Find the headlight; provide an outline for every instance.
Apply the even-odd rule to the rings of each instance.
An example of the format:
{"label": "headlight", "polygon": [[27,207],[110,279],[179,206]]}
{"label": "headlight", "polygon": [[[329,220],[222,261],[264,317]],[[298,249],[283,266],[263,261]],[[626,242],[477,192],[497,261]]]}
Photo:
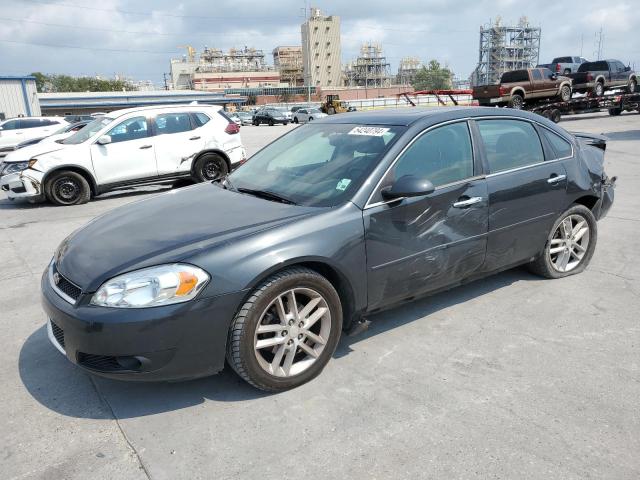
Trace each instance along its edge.
{"label": "headlight", "polygon": [[170,264],[143,269],[118,276],[104,283],[93,296],[90,303],[97,306],[125,308],[139,308],[159,306],[185,302],[192,299],[200,292],[210,279],[209,275],[199,268],[190,265],[180,264]]}
{"label": "headlight", "polygon": [[28,168],[28,166],[29,162],[25,161],[21,162],[5,162],[5,166],[3,172],[2,170],[2,175],[7,175],[13,173],[19,172]]}

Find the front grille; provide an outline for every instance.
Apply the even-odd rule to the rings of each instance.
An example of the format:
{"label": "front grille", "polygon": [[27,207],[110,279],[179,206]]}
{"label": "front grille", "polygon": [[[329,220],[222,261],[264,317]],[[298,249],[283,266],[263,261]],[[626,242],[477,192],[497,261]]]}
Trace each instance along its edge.
{"label": "front grille", "polygon": [[68,280],[62,275],[58,272],[55,266],[53,266],[52,284],[54,288],[65,295],[73,300],[73,302],[77,301],[82,292],[80,288],[75,285]]}
{"label": "front grille", "polygon": [[50,322],[52,331],[54,337],[58,343],[63,349],[65,348],[65,344],[64,333],[62,329],[52,321]]}
{"label": "front grille", "polygon": [[79,352],[77,358],[79,364],[89,369],[107,372],[114,372],[127,370],[116,360],[118,359],[114,356],[97,355]]}

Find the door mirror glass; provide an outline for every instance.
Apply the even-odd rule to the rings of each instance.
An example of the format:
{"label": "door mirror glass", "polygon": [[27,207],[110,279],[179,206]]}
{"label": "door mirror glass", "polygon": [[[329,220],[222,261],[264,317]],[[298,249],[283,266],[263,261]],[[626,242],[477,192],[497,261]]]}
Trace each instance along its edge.
{"label": "door mirror glass", "polygon": [[382,190],[382,196],[386,199],[394,199],[406,197],[414,197],[427,195],[433,192],[435,189],[434,185],[429,180],[411,175],[405,175],[398,179],[389,187]]}
{"label": "door mirror glass", "polygon": [[97,143],[100,145],[104,145],[108,144],[112,142],[111,136],[107,135],[103,135],[98,138]]}

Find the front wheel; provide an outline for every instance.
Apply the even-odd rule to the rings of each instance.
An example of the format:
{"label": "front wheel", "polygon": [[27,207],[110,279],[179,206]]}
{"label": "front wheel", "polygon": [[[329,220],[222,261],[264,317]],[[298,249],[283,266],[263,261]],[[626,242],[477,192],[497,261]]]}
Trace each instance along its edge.
{"label": "front wheel", "polygon": [[339,296],[329,281],[315,271],[301,267],[293,267],[272,275],[254,290],[235,316],[230,329],[227,353],[227,361],[238,375],[255,387],[267,391],[282,391],[302,385],[319,375],[333,354],[340,338],[342,326],[342,311]]}
{"label": "front wheel", "polygon": [[560,278],[579,273],[583,271],[589,263],[594,253],[597,239],[597,222],[590,209],[582,205],[574,205],[564,212],[554,224],[543,250],[533,262],[529,265],[532,272],[547,278]]}
{"label": "front wheel", "polygon": [[567,85],[565,85],[561,87],[560,92],[560,97],[563,102],[567,102],[571,99],[572,93],[571,88]]}
{"label": "front wheel", "polygon": [[634,93],[638,91],[637,82],[637,80],[636,79],[632,79],[627,88],[629,94],[630,93]]}
{"label": "front wheel", "polygon": [[596,97],[600,97],[604,95],[604,86],[602,82],[597,82],[594,88],[594,93]]}
{"label": "front wheel", "polygon": [[299,122],[298,117],[294,117],[293,122],[296,124],[300,123]]}
{"label": "front wheel", "polygon": [[308,123],[309,122],[313,121],[313,117],[309,117],[308,119]]}
{"label": "front wheel", "polygon": [[53,174],[45,183],[45,196],[51,202],[57,205],[65,206],[83,204],[88,202],[90,198],[91,192],[89,184],[83,176],[73,171],[62,171]]}
{"label": "front wheel", "polygon": [[196,161],[194,169],[194,175],[196,179],[202,182],[207,181],[214,181],[222,179],[228,174],[229,170],[227,163],[221,156],[215,153],[205,153]]}

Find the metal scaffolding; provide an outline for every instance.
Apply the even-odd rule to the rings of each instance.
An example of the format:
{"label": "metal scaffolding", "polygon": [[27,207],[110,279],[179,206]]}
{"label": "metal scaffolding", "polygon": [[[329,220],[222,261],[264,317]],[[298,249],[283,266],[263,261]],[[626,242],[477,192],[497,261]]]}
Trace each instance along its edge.
{"label": "metal scaffolding", "polygon": [[258,49],[245,47],[241,49],[230,48],[228,52],[224,52],[220,49],[205,47],[200,56],[197,72],[235,72],[258,71],[268,71],[274,69],[265,63],[265,55],[263,51]]}
{"label": "metal scaffolding", "polygon": [[378,44],[366,43],[361,46],[360,56],[355,60],[347,64],[344,70],[345,82],[346,86],[385,87],[391,85],[390,65],[382,54],[382,47]]}
{"label": "metal scaffolding", "polygon": [[495,23],[480,27],[479,61],[471,79],[473,85],[497,84],[503,72],[533,67],[539,63],[539,55],[541,32],[541,27],[531,27],[526,17],[521,17],[518,24],[514,26],[502,26],[500,16]]}
{"label": "metal scaffolding", "polygon": [[410,85],[412,84],[419,69],[422,65],[422,63],[418,58],[414,57],[405,57],[401,59],[399,64],[398,71],[396,79],[396,83],[400,85]]}

